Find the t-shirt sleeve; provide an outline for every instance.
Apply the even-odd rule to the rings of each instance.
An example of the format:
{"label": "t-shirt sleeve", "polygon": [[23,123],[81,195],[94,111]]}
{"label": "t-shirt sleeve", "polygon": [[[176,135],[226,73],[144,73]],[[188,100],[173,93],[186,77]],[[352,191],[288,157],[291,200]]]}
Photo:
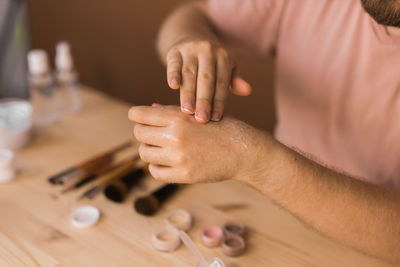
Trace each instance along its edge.
{"label": "t-shirt sleeve", "polygon": [[256,52],[262,54],[270,53],[275,47],[279,32],[280,19],[287,0],[208,0],[208,5],[209,15],[211,20],[215,26],[217,31],[230,41],[240,46],[243,46]]}

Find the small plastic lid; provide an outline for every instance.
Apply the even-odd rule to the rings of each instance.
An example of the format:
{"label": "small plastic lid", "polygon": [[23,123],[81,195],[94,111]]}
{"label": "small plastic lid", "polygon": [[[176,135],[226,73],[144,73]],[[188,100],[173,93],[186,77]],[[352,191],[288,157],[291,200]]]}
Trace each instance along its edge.
{"label": "small plastic lid", "polygon": [[61,41],[57,43],[56,48],[56,54],[59,54],[70,53],[70,46],[69,42],[65,41]]}
{"label": "small plastic lid", "polygon": [[57,70],[62,71],[67,71],[72,70],[74,66],[72,57],[70,49],[70,45],[68,42],[62,41],[64,42],[59,42],[56,47],[56,55],[55,62]]}
{"label": "small plastic lid", "polygon": [[48,57],[46,51],[39,49],[34,49],[36,50],[31,50],[28,54],[27,58],[28,60],[28,65],[29,71],[31,75],[40,75],[48,72],[49,70],[49,66]]}
{"label": "small plastic lid", "polygon": [[71,214],[70,219],[71,217],[71,222],[75,227],[82,228],[86,228],[92,226],[97,223],[100,217],[100,210],[93,206],[88,205],[86,206],[82,206],[75,209]]}
{"label": "small plastic lid", "polygon": [[224,236],[223,232],[221,228],[217,226],[210,226],[208,227],[207,227],[202,230],[201,237],[202,244],[207,247],[214,247],[220,245],[222,241]]}
{"label": "small plastic lid", "polygon": [[167,213],[164,218],[164,223],[169,227],[173,227],[171,228],[181,230],[186,232],[186,231],[190,230],[190,229],[192,225],[192,217],[188,211],[181,209],[175,209],[177,210],[172,210]]}
{"label": "small plastic lid", "polygon": [[157,250],[163,252],[172,252],[176,250],[181,244],[181,240],[179,236],[176,231],[176,230],[166,228],[162,228],[158,230],[152,235],[152,239],[153,247]]}

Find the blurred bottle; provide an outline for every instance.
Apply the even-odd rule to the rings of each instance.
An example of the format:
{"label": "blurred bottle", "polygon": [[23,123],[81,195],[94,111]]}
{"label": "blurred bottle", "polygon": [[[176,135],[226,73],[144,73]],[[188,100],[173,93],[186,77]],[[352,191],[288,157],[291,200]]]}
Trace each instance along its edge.
{"label": "blurred bottle", "polygon": [[74,68],[74,64],[69,43],[67,42],[59,42],[56,47],[56,56],[55,60],[56,68],[56,77],[57,87],[55,90],[55,97],[57,105],[57,109],[61,112],[66,112],[73,113],[78,111],[81,107],[81,103],[78,92],[78,75]]}
{"label": "blurred bottle", "polygon": [[48,57],[46,52],[43,50],[36,49],[38,50],[33,50],[28,53],[28,61],[29,77],[30,86],[31,102],[33,107],[34,115],[34,123],[37,125],[46,125],[51,123],[57,120],[58,114],[56,108],[56,104],[54,100],[54,94],[55,82],[49,67]]}
{"label": "blurred bottle", "polygon": [[0,98],[22,98],[27,99],[29,96],[29,86],[26,78],[27,74],[26,67],[26,54],[28,50],[28,31],[26,15],[26,0],[0,0]]}

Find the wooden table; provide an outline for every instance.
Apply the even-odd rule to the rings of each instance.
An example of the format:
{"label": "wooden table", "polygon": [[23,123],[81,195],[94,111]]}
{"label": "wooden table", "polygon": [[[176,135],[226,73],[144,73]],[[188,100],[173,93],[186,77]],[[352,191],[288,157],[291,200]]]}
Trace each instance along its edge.
{"label": "wooden table", "polygon": [[[127,120],[128,104],[121,102],[89,89],[84,89],[81,93],[84,104],[83,110],[79,114],[66,116],[50,127],[38,130],[30,145],[16,154],[20,173],[15,182],[0,186],[0,266],[106,266],[155,266],[159,267],[184,266],[196,266],[197,260],[184,245],[172,253],[161,253],[153,249],[151,243],[151,233],[162,225],[162,220],[166,211],[176,208],[184,208],[191,212],[195,218],[194,227],[189,233],[205,256],[217,256],[223,259],[229,267],[252,266],[388,266],[380,261],[370,258],[325,238],[306,227],[288,213],[275,206],[270,200],[253,189],[243,184],[231,181],[215,184],[202,184],[188,186],[170,200],[156,216],[146,217],[136,214],[132,207],[133,199],[146,193],[161,184],[150,178],[131,192],[129,199],[122,204],[111,203],[102,194],[93,200],[77,201],[77,197],[86,187],[78,191],[60,195],[60,187],[50,185],[47,181],[48,176],[132,138],[132,123]],[[237,220],[245,222],[249,229],[247,253],[237,258],[230,258],[223,255],[220,248],[209,249],[201,246],[199,234],[202,228],[208,225],[220,225],[229,220]],[[87,229],[78,229],[71,225],[69,217],[72,209],[84,204],[93,204],[101,210],[102,214],[99,224]]]}

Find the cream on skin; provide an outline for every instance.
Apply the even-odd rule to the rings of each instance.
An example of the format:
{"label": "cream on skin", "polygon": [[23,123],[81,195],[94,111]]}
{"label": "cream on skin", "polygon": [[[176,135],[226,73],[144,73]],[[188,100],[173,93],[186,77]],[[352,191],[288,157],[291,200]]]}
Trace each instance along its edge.
{"label": "cream on skin", "polygon": [[[136,123],[134,131],[135,136],[140,143],[139,152],[142,159],[150,164],[148,168],[155,179],[170,183],[196,183],[215,182],[230,179],[241,181],[254,187],[301,220],[325,235],[368,254],[393,262],[400,263],[400,192],[366,183],[324,167],[279,143],[267,133],[228,116],[218,122],[211,122],[206,124],[198,123],[194,117],[180,112],[180,106],[154,106],[138,106],[130,109],[129,118]],[[236,141],[238,132],[240,133],[241,143]],[[246,148],[241,142],[245,142]]]}

